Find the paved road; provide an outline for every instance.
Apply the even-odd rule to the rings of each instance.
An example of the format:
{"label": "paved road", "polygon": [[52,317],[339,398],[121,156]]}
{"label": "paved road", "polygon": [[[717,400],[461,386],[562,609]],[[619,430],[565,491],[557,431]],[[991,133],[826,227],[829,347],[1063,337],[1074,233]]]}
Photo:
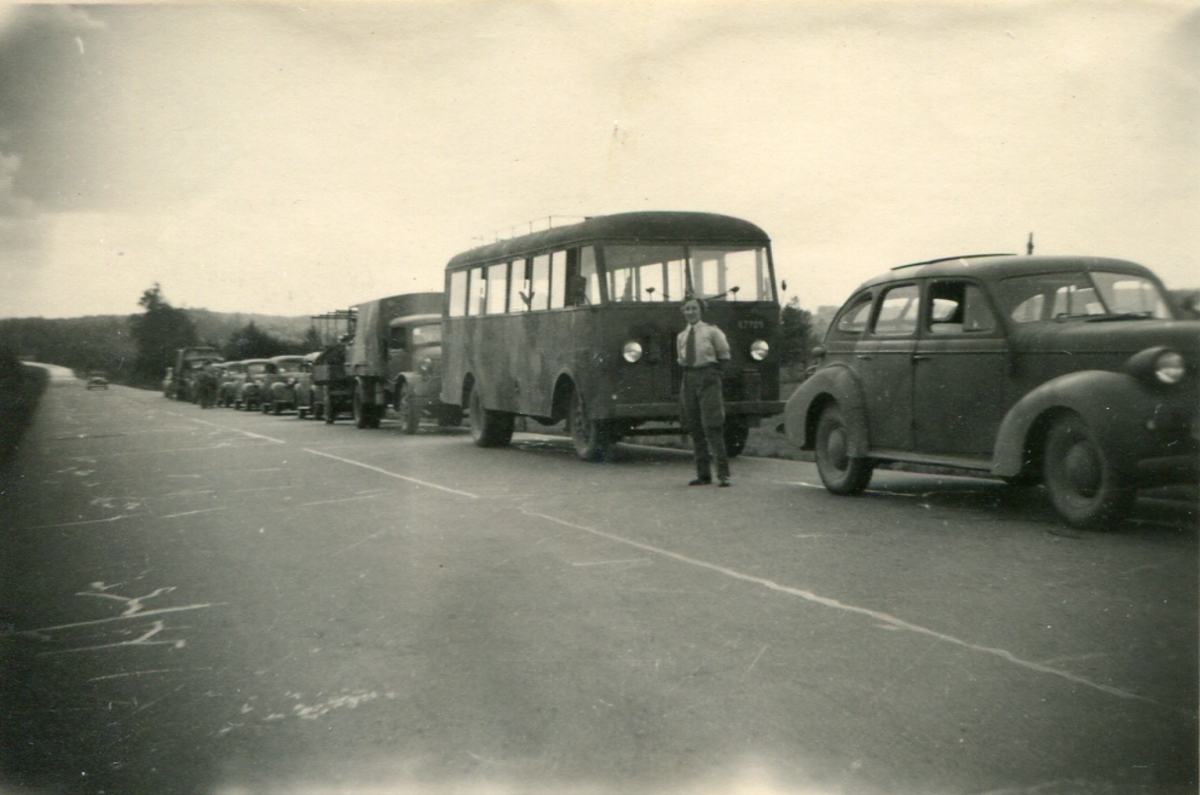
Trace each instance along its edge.
{"label": "paved road", "polygon": [[1121,533],[1080,533],[1057,526],[1041,499],[984,481],[881,472],[863,498],[840,500],[823,492],[809,464],[761,459],[736,460],[734,489],[686,488],[690,460],[679,452],[624,446],[611,464],[585,465],[560,440],[521,434],[511,449],[478,450],[462,430],[376,431],[191,406],[121,387],[89,392],[68,378],[51,385],[19,459],[0,481],[3,792],[216,793],[688,793],[731,792],[872,795],[879,793],[1194,793],[1197,788],[1197,537],[1194,504],[1146,500]]}

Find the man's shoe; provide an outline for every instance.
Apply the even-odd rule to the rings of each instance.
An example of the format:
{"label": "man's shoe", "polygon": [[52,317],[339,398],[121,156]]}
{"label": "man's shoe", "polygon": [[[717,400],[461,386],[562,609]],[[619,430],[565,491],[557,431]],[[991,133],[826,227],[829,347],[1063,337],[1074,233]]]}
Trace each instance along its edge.
{"label": "man's shoe", "polygon": [[692,480],[687,484],[690,486],[694,486],[711,485],[712,481],[710,478],[697,478]]}
{"label": "man's shoe", "polygon": [[718,487],[729,487],[732,485],[730,479],[726,478],[719,479]]}

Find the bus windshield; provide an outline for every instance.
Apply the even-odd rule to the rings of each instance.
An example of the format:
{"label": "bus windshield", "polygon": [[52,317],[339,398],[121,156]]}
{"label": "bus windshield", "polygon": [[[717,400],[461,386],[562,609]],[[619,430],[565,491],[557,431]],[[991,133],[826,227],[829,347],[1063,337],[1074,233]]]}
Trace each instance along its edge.
{"label": "bus windshield", "polygon": [[709,300],[774,301],[775,296],[765,247],[711,246],[700,247],[612,244],[586,248],[583,253],[582,272],[585,277],[598,271],[604,274],[609,301],[614,303],[683,301],[686,296],[695,295]]}

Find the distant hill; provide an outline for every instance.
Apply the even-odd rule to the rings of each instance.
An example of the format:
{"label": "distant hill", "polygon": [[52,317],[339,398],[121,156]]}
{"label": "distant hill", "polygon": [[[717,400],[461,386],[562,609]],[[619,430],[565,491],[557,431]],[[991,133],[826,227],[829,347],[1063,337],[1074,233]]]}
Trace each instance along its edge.
{"label": "distant hill", "polygon": [[[129,315],[105,315],[73,318],[0,318],[0,348],[5,348],[23,360],[62,365],[80,371],[101,370],[115,377],[129,372],[137,352],[130,333]],[[252,321],[259,330],[286,344],[299,346],[312,324],[308,316],[289,317],[244,313],[223,313],[200,309],[183,309],[195,325],[199,338],[205,343],[222,349],[232,336]]]}

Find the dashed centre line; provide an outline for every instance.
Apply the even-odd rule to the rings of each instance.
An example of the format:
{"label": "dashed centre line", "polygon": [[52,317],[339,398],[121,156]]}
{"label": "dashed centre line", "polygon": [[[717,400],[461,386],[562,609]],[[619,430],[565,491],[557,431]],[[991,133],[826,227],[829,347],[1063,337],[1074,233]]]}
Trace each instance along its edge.
{"label": "dashed centre line", "polygon": [[761,586],[770,590],[798,597],[815,604],[871,618],[890,628],[906,630],[971,650],[996,657],[1023,668],[1055,676],[1124,699],[1129,699],[1158,704],[1155,700],[1107,685],[1040,663],[1019,658],[1007,650],[983,646],[912,623],[880,611],[844,603],[806,590],[784,585],[769,579],[747,574],[722,566],[594,528],[588,527],[535,511],[519,507],[522,513],[645,551],[666,557],[682,563],[715,572],[734,579]]}
{"label": "dashed centre line", "polygon": [[302,448],[305,452],[315,455],[328,458],[363,468],[381,474],[418,485],[473,499],[478,499],[479,495],[403,475],[361,462],[308,448]]}

